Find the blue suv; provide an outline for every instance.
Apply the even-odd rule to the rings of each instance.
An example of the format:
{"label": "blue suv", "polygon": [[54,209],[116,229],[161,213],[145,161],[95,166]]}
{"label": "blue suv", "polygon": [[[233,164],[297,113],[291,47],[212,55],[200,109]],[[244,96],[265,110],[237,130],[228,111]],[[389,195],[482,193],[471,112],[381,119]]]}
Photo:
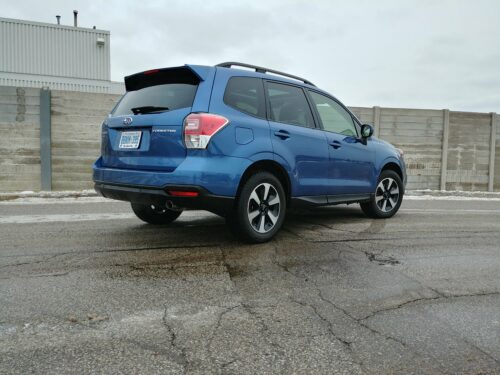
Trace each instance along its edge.
{"label": "blue suv", "polygon": [[366,214],[374,218],[389,218],[397,212],[402,202],[406,180],[406,174],[402,151],[381,140],[374,138],[372,126],[361,123],[342,103],[307,80],[285,73],[247,64],[231,62],[212,66],[187,65],[179,67],[150,70],[125,77],[126,92],[102,125],[101,156],[92,167],[96,191],[107,198],[129,201],[135,214],[149,224],[167,224],[175,220],[185,208],[208,210],[224,217],[230,229],[245,241],[258,243],[270,240],[282,226],[286,211],[291,207],[329,205],[343,203],[359,203]]}

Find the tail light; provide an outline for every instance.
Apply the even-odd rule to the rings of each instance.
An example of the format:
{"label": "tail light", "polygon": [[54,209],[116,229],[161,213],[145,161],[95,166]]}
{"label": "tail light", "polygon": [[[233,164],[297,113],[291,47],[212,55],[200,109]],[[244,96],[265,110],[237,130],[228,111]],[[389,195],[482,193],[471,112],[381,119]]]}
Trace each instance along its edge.
{"label": "tail light", "polygon": [[214,135],[228,124],[229,120],[222,116],[208,113],[191,113],[184,119],[184,138],[186,147],[192,149],[206,149],[212,136]]}

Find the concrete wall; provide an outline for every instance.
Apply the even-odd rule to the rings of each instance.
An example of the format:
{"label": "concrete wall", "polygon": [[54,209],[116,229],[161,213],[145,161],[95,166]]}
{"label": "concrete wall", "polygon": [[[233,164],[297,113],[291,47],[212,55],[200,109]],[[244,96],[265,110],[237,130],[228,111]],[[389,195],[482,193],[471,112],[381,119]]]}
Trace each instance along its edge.
{"label": "concrete wall", "polygon": [[492,113],[492,118],[495,125],[492,127],[493,131],[492,130],[493,135],[492,140],[492,150],[494,150],[492,160],[493,158],[493,175],[495,176],[493,184],[493,191],[500,191],[500,116]]}
{"label": "concrete wall", "polygon": [[0,191],[40,190],[40,141],[39,137],[40,131],[40,102],[38,89],[28,89],[12,87],[0,87]]}
{"label": "concrete wall", "polygon": [[[446,110],[350,107],[362,122],[375,125],[375,135],[403,149],[408,169],[408,189],[430,189],[500,191],[500,116],[488,113],[451,112]],[[75,190],[92,188],[91,165],[100,153],[100,125],[120,95],[86,93],[65,91],[51,91],[51,176],[53,190]],[[40,136],[40,90],[8,87],[0,87],[0,191],[37,190],[41,189]]]}
{"label": "concrete wall", "polygon": [[92,187],[91,176],[91,167],[100,152],[100,131],[102,122],[113,107],[120,96],[108,94],[96,94],[62,91],[52,91],[51,100],[52,134],[52,186],[54,190],[71,190],[88,189]]}
{"label": "concrete wall", "polygon": [[450,112],[450,121],[446,188],[450,190],[487,190],[488,184],[490,144],[491,126],[491,115],[482,113]]}

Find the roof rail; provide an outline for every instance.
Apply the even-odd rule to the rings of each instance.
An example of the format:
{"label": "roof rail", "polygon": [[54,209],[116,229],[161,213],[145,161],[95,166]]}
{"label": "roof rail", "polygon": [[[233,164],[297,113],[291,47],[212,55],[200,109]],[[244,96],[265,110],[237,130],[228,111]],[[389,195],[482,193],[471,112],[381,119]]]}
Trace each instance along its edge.
{"label": "roof rail", "polygon": [[271,73],[279,75],[297,80],[309,85],[312,86],[316,87],[313,83],[303,78],[289,74],[274,70],[270,69],[249,64],[236,62],[226,62],[218,64],[215,66],[218,67],[230,68],[233,66],[245,67],[248,68],[255,69],[256,72],[263,73]]}

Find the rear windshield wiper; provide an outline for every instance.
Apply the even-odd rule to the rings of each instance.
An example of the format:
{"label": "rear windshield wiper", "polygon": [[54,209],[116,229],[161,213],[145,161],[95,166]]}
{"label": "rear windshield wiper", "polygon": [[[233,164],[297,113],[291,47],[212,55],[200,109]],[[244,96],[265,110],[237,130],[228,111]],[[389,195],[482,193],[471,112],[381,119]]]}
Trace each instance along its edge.
{"label": "rear windshield wiper", "polygon": [[131,108],[131,110],[135,115],[140,114],[152,113],[159,112],[168,111],[169,109],[168,107],[154,106],[143,106],[139,107]]}

